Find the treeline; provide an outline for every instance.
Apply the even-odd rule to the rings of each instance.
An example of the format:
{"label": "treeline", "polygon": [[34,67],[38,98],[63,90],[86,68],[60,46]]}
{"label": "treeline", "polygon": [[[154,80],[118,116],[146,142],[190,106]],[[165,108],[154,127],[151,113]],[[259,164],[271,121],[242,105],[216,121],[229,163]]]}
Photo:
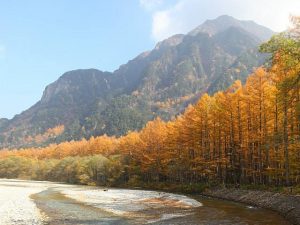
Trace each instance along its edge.
{"label": "treeline", "polygon": [[118,157],[111,157],[107,158],[101,155],[92,155],[94,156],[74,157],[66,157],[62,159],[51,159],[39,160],[31,158],[16,156],[12,156],[4,159],[0,159],[0,177],[7,178],[17,178],[37,180],[43,180],[65,182],[73,184],[102,185],[106,185],[115,184],[121,176],[122,166]]}
{"label": "treeline", "polygon": [[0,177],[25,177],[35,179],[64,181],[72,183],[114,184],[125,183],[136,184],[140,182],[163,182],[183,184],[206,183],[229,184],[295,185],[300,183],[300,18],[293,18],[295,27],[288,33],[275,36],[267,43],[261,46],[261,51],[271,54],[270,66],[263,68],[259,68],[249,77],[244,86],[237,80],[227,91],[219,92],[212,96],[206,94],[193,106],[189,106],[184,114],[169,122],[164,122],[158,118],[150,122],[139,132],[131,132],[124,136],[119,138],[103,136],[77,142],[69,142],[38,149],[7,150],[0,153]]}

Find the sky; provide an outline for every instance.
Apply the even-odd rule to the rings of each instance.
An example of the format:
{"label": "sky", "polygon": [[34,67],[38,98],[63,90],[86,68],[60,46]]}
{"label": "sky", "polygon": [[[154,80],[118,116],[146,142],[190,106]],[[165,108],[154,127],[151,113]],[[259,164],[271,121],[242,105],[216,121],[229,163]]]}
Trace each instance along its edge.
{"label": "sky", "polygon": [[94,68],[104,71],[113,71],[142,52],[153,48],[157,42],[177,33],[186,33],[202,23],[207,19],[212,19],[225,14],[230,15],[238,19],[251,20],[279,32],[285,30],[289,24],[289,15],[300,15],[300,0],[125,0],[41,0],[28,0],[24,1],[16,0],[0,0],[0,118],[11,118],[30,107],[40,99],[46,86],[57,79],[68,70]]}

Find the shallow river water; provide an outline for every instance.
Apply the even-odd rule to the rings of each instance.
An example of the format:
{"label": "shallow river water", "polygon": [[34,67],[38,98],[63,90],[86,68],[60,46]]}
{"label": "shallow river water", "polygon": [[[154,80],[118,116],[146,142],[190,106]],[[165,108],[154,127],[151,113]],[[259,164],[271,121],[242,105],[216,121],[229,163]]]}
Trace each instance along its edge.
{"label": "shallow river water", "polygon": [[187,196],[155,191],[133,190],[108,188],[110,189],[71,185],[47,182],[40,182],[0,179],[0,225],[13,225],[18,224],[23,225],[52,225],[97,224],[106,225],[117,224],[126,225],[126,224],[183,225],[187,224],[208,225],[234,224],[239,225],[285,225],[289,224],[282,217],[271,211],[242,204],[219,200],[206,198],[198,195]]}

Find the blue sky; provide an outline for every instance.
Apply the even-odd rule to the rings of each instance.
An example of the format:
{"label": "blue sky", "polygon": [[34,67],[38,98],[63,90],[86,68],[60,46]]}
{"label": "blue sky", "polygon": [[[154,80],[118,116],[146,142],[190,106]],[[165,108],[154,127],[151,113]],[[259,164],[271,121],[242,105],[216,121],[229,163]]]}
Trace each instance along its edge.
{"label": "blue sky", "polygon": [[[107,1],[93,0],[28,0],[24,1],[16,0],[0,0],[0,118],[11,118],[16,114],[26,109],[39,100],[46,85],[54,81],[66,71],[81,68],[95,68],[108,71],[114,70],[143,51],[152,49],[156,42],[176,33],[183,33],[187,32],[207,19],[211,19],[223,14],[228,14],[240,19],[251,19],[274,30],[279,31],[285,29],[288,23],[288,15],[296,9],[300,9],[299,0],[289,0],[289,5],[285,4],[286,1],[278,0],[173,0],[111,0]],[[260,9],[256,7],[260,4]]]}

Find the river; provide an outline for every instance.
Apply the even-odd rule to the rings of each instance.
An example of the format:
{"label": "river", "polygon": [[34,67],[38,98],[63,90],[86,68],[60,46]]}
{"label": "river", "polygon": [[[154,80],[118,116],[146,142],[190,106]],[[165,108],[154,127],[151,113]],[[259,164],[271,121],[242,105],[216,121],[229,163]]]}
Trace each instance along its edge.
{"label": "river", "polygon": [[198,195],[187,196],[156,191],[134,190],[111,188],[106,189],[102,188],[46,182],[16,180],[0,179],[0,225],[83,225],[87,224],[116,225],[146,224],[161,225],[187,225],[191,224],[204,225],[230,225],[234,224],[239,225],[289,225],[282,217],[271,211],[242,204],[226,201],[206,198]]}

